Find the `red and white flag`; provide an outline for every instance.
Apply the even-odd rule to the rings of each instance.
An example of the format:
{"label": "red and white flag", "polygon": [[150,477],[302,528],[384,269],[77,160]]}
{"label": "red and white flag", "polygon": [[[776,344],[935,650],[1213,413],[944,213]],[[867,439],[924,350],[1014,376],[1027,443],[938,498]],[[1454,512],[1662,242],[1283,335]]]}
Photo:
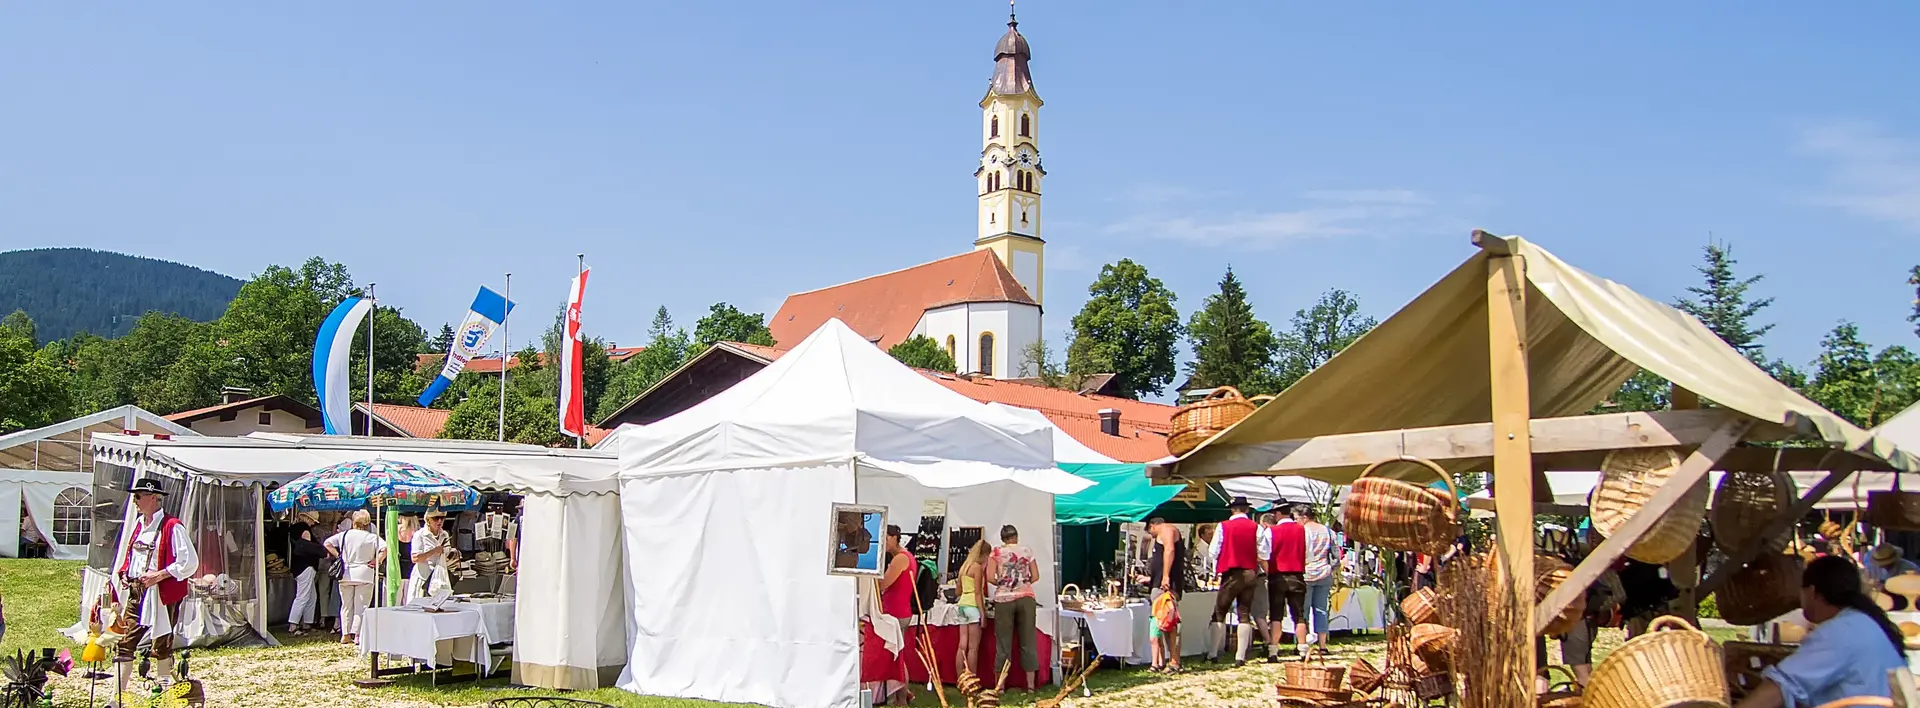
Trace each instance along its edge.
{"label": "red and white flag", "polygon": [[586,433],[584,413],[584,394],[582,373],[583,359],[581,320],[582,305],[589,269],[583,268],[572,282],[565,314],[565,321],[561,355],[560,430],[565,435],[584,440]]}

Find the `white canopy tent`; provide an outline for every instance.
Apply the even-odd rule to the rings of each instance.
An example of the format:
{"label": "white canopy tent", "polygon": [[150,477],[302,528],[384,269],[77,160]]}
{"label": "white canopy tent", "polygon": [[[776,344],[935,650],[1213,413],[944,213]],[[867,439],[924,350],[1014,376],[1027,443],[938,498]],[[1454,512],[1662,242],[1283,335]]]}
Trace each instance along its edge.
{"label": "white canopy tent", "polygon": [[[521,569],[517,589],[514,679],[521,684],[560,689],[590,689],[610,684],[624,658],[626,641],[620,569],[619,523],[615,461],[611,453],[492,442],[257,433],[237,438],[206,437],[166,440],[143,436],[95,435],[96,461],[131,468],[135,478],[154,475],[185,485],[257,487],[256,500],[266,490],[328,465],[376,458],[420,464],[478,489],[523,494]],[[190,504],[180,512],[192,529],[203,512]],[[264,578],[263,569],[233,569],[231,573],[253,572]]]}
{"label": "white canopy tent", "polygon": [[108,409],[44,427],[0,435],[0,557],[19,557],[22,537],[16,530],[28,527],[47,547],[49,558],[78,561],[87,557],[91,530],[91,464],[86,449],[88,434],[129,430],[190,436],[198,434],[133,405]]}
{"label": "white canopy tent", "polygon": [[642,694],[805,708],[854,706],[859,699],[860,587],[874,582],[829,574],[832,508],[835,503],[885,506],[889,522],[911,531],[924,511],[943,505],[946,526],[1019,527],[1038,556],[1041,578],[1035,585],[1043,617],[1053,616],[1052,496],[1084,489],[1089,483],[1055,468],[1051,434],[1043,424],[965,398],[908,369],[833,319],[772,365],[687,411],[649,426],[624,426],[617,432],[628,571],[631,654],[618,686]]}

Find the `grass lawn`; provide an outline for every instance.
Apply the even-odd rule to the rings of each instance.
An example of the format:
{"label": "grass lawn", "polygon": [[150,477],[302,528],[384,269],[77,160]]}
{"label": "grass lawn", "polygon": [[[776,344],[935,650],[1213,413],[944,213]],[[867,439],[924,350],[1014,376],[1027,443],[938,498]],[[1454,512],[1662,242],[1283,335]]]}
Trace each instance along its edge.
{"label": "grass lawn", "polygon": [[58,630],[71,626],[79,620],[79,603],[84,562],[0,558],[0,600],[4,605],[7,626],[4,639],[0,639],[0,653],[11,657],[17,650],[72,646],[70,641],[58,634]]}

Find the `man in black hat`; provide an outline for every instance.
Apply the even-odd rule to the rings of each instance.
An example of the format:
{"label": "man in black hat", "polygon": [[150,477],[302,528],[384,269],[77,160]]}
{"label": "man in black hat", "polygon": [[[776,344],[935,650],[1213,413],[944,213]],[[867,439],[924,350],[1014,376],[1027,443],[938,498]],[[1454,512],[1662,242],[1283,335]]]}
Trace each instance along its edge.
{"label": "man in black hat", "polygon": [[1228,504],[1234,516],[1222,524],[1209,551],[1221,580],[1221,585],[1212,617],[1213,640],[1209,657],[1216,659],[1224,647],[1226,630],[1225,619],[1229,608],[1233,609],[1238,620],[1236,655],[1236,665],[1244,665],[1248,658],[1254,636],[1252,611],[1259,586],[1260,569],[1271,557],[1269,535],[1261,533],[1257,523],[1250,516],[1253,507],[1244,496],[1236,496]]}
{"label": "man in black hat", "polygon": [[116,556],[111,589],[123,605],[122,616],[132,620],[133,628],[119,642],[116,654],[117,696],[127,691],[137,647],[145,640],[151,640],[151,650],[163,686],[173,678],[173,626],[181,604],[190,590],[187,582],[199,569],[199,560],[189,532],[178,518],[168,515],[162,507],[167,491],[153,478],[136,481],[129,490],[135,514],[121,540]]}

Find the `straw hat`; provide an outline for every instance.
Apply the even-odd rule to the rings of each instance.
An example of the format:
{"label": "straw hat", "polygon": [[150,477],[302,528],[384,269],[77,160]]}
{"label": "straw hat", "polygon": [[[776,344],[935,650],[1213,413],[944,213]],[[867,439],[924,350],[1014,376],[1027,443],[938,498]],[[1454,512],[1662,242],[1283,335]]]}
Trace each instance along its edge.
{"label": "straw hat", "polygon": [[1884,543],[1874,547],[1871,553],[1871,559],[1874,564],[1881,567],[1892,567],[1903,555],[1903,549],[1893,544]]}

